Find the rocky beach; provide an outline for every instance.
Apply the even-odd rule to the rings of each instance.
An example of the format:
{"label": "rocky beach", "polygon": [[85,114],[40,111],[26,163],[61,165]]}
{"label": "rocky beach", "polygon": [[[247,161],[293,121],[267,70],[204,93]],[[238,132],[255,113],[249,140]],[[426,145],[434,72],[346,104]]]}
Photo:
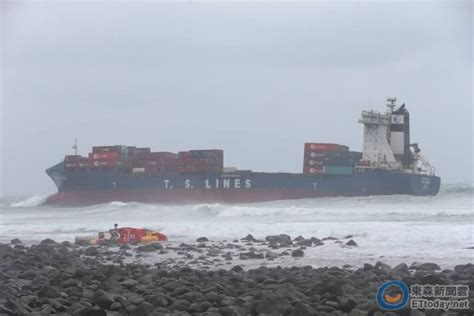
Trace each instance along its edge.
{"label": "rocky beach", "polygon": [[[259,238],[249,235],[240,239],[216,241],[201,236],[193,243],[173,243],[169,242],[128,245],[104,244],[97,246],[73,243],[66,241],[59,243],[51,239],[46,239],[37,244],[25,245],[18,239],[0,245],[0,315],[7,315],[255,315],[421,315],[473,315],[474,309],[453,311],[429,310],[411,310],[407,307],[395,312],[384,312],[377,304],[375,298],[378,287],[385,281],[400,280],[408,284],[468,285],[474,290],[474,264],[460,264],[450,268],[441,267],[435,263],[403,263],[392,267],[382,261],[358,266],[347,264],[340,267],[317,267],[318,260],[313,257],[313,265],[304,260],[306,254],[330,243],[337,243],[343,248],[357,248],[357,241],[349,236],[341,240],[333,237],[317,238],[290,237],[286,233]],[[469,303],[474,306],[473,294]]]}

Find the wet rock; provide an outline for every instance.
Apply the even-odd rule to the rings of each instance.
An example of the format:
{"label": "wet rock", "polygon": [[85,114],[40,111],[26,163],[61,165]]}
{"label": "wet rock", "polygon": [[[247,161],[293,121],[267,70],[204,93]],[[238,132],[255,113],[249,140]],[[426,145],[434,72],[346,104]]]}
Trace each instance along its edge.
{"label": "wet rock", "polygon": [[263,299],[257,303],[255,308],[256,312],[263,314],[276,315],[283,315],[289,312],[291,306],[287,298],[273,297],[268,297]]}
{"label": "wet rock", "polygon": [[152,315],[154,311],[154,306],[151,304],[146,302],[142,302],[139,306],[130,313],[130,316],[145,316]]}
{"label": "wet rock", "polygon": [[271,251],[268,251],[267,253],[266,251],[265,258],[270,259],[275,259],[279,257],[280,256],[276,253]]}
{"label": "wet rock", "polygon": [[384,263],[380,261],[376,262],[376,263],[374,267],[376,270],[380,270],[385,271],[387,272],[391,270],[391,267],[387,264]]}
{"label": "wet rock", "polygon": [[78,280],[73,278],[68,278],[70,279],[67,279],[61,283],[61,287],[65,288],[72,287],[77,287],[79,285],[79,281]]}
{"label": "wet rock", "polygon": [[48,238],[43,240],[40,243],[40,245],[54,245],[57,243],[53,240]]}
{"label": "wet rock", "polygon": [[287,245],[291,245],[291,238],[289,235],[283,234],[279,234],[281,235],[271,235],[264,237],[266,238],[264,239],[270,243],[277,243]]}
{"label": "wet rock", "polygon": [[28,271],[21,272],[18,276],[19,279],[23,279],[30,280],[34,279],[37,275],[37,274],[35,271],[31,270],[26,270]]}
{"label": "wet rock", "polygon": [[357,302],[350,298],[349,299],[343,298],[341,299],[340,300],[340,307],[339,309],[345,313],[349,313],[357,306]]}
{"label": "wet rock", "polygon": [[414,262],[410,267],[410,269],[417,270],[433,271],[437,270],[441,270],[440,266],[438,264],[434,263],[420,263]]}
{"label": "wet rock", "polygon": [[100,308],[85,308],[77,315],[84,316],[107,316],[107,312],[104,309]]}
{"label": "wet rock", "polygon": [[90,256],[98,256],[99,254],[99,250],[95,247],[89,247],[85,249],[85,255]]}
{"label": "wet rock", "polygon": [[17,238],[15,238],[11,240],[10,243],[11,244],[13,245],[22,244],[21,240]]}
{"label": "wet rock", "polygon": [[58,298],[61,296],[61,292],[55,287],[49,286],[44,286],[38,293],[38,297],[53,299]]}
{"label": "wet rock", "polygon": [[207,311],[212,305],[212,304],[206,301],[202,302],[199,302],[193,303],[189,306],[188,311],[194,313],[201,313]]}
{"label": "wet rock", "polygon": [[313,237],[310,239],[312,243],[316,248],[316,246],[320,246],[324,245],[324,242],[319,239],[315,237]]}
{"label": "wet rock", "polygon": [[242,258],[243,260],[247,259],[262,259],[264,258],[264,254],[262,253],[257,253],[253,251],[249,251],[251,252],[242,253],[239,255],[241,260]]}
{"label": "wet rock", "polygon": [[304,255],[304,251],[300,249],[295,249],[297,250],[293,250],[291,253],[291,256],[294,257],[303,257]]}
{"label": "wet rock", "polygon": [[315,312],[314,308],[309,305],[299,301],[300,302],[296,302],[296,303],[292,309],[291,314],[291,315],[296,316],[311,316],[316,315],[316,310]]}
{"label": "wet rock", "polygon": [[136,250],[138,252],[152,252],[163,249],[163,247],[160,243],[154,242],[147,244],[137,247]]}
{"label": "wet rock", "polygon": [[248,234],[247,236],[241,239],[242,241],[253,242],[257,242],[258,240],[254,238],[251,234]]}
{"label": "wet rock", "polygon": [[312,246],[313,243],[312,240],[308,239],[301,239],[295,242],[297,243],[294,243],[298,246]]}
{"label": "wet rock", "polygon": [[404,263],[402,263],[398,265],[394,267],[393,266],[393,271],[397,272],[401,272],[408,273],[409,271],[408,265]]}
{"label": "wet rock", "polygon": [[236,272],[243,272],[243,268],[241,266],[237,265],[235,266],[231,269],[231,271]]}
{"label": "wet rock", "polygon": [[355,247],[359,246],[358,245],[353,239],[350,239],[346,244],[346,246]]}
{"label": "wet rock", "polygon": [[434,274],[429,274],[424,276],[423,276],[420,281],[420,283],[424,285],[428,284],[435,285],[446,285],[447,283],[448,282],[439,276]]}
{"label": "wet rock", "polygon": [[206,237],[200,237],[196,239],[196,242],[209,242],[209,239]]}
{"label": "wet rock", "polygon": [[154,306],[157,307],[164,307],[168,306],[169,303],[167,298],[163,295],[158,295],[160,294],[156,295],[149,296],[149,297],[145,299]]}
{"label": "wet rock", "polygon": [[297,237],[292,240],[296,242],[298,241],[306,239],[302,236],[301,235],[297,236]]}
{"label": "wet rock", "polygon": [[113,296],[107,292],[103,290],[99,290],[95,292],[92,297],[92,301],[99,306],[103,308],[109,308],[111,304],[115,301]]}

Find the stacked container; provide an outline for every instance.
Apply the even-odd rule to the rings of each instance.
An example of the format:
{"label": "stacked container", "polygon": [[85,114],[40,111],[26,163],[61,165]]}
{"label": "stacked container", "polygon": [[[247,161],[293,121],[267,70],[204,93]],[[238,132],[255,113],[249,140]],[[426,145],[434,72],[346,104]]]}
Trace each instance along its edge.
{"label": "stacked container", "polygon": [[352,174],[354,165],[361,159],[362,154],[358,152],[349,151],[349,147],[343,145],[328,143],[305,143],[303,174]]}
{"label": "stacked container", "polygon": [[73,169],[84,168],[88,167],[88,159],[87,157],[83,157],[79,155],[66,155],[64,161],[64,167],[67,169]]}
{"label": "stacked container", "polygon": [[184,151],[177,154],[172,152],[151,152],[150,148],[145,147],[141,148],[133,146],[128,146],[117,145],[113,146],[95,146],[87,158],[76,155],[66,156],[64,162],[64,167],[69,169],[73,168],[88,167],[92,169],[99,168],[118,168],[123,171],[135,174],[156,174],[163,173],[192,172],[213,171],[222,172],[223,168],[223,151],[215,149],[197,150]]}
{"label": "stacked container", "polygon": [[140,166],[144,168],[144,173],[152,173],[173,172],[177,172],[178,164],[177,154],[170,152],[149,152],[139,154]]}
{"label": "stacked container", "polygon": [[223,150],[211,149],[204,150],[197,150],[183,151],[178,153],[178,172],[196,172],[211,171],[222,172],[223,168]]}
{"label": "stacked container", "polygon": [[89,153],[89,157],[88,162],[90,168],[110,168],[119,167],[127,169],[131,168],[131,163],[129,162],[128,153],[129,147],[120,145],[116,145],[114,146],[97,146],[93,147],[92,153]]}

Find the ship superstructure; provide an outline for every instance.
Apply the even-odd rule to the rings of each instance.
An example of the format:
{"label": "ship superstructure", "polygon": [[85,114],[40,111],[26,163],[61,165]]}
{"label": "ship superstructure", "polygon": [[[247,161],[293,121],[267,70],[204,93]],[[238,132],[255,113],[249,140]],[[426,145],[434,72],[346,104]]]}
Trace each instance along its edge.
{"label": "ship superstructure", "polygon": [[369,167],[401,171],[420,174],[434,175],[435,171],[431,164],[422,157],[417,143],[411,144],[410,139],[410,115],[404,104],[397,108],[396,102],[397,98],[387,98],[387,111],[384,113],[373,111],[363,111],[359,122],[364,125],[363,147],[362,156],[363,166],[366,161]]}

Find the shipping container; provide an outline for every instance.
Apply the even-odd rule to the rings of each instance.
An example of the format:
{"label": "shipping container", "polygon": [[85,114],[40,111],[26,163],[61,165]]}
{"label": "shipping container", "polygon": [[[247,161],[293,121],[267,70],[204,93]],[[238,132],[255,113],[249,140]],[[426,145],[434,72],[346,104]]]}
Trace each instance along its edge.
{"label": "shipping container", "polygon": [[323,172],[323,167],[304,167],[303,172],[305,174],[322,174]]}
{"label": "shipping container", "polygon": [[82,157],[79,155],[66,155],[64,161],[67,162],[78,162],[80,161]]}
{"label": "shipping container", "polygon": [[353,167],[334,166],[324,166],[324,174],[341,175],[352,175],[354,171]]}
{"label": "shipping container", "polygon": [[223,172],[228,173],[232,173],[237,171],[237,168],[235,167],[223,167]]}
{"label": "shipping container", "polygon": [[215,149],[207,149],[203,150],[190,150],[191,158],[223,158],[223,150]]}
{"label": "shipping container", "polygon": [[304,148],[305,152],[312,151],[348,151],[349,147],[348,146],[330,143],[305,143],[305,147]]}
{"label": "shipping container", "polygon": [[305,158],[316,158],[314,159],[321,158],[327,158],[334,157],[347,158],[355,160],[359,160],[363,157],[361,152],[351,151],[328,151],[324,152],[318,151],[308,151],[304,153]]}
{"label": "shipping container", "polygon": [[130,157],[140,156],[141,155],[146,154],[151,152],[151,149],[149,148],[139,148],[132,146],[130,147],[128,147],[128,153]]}
{"label": "shipping container", "polygon": [[335,158],[326,158],[324,161],[324,165],[327,166],[353,166],[358,162],[356,161],[351,159]]}
{"label": "shipping container", "polygon": [[89,153],[89,160],[118,160],[119,158],[119,153],[111,151],[105,151],[101,152],[97,152]]}
{"label": "shipping container", "polygon": [[89,160],[89,167],[93,168],[100,167],[117,167],[118,165],[118,161],[116,160]]}
{"label": "shipping container", "polygon": [[113,146],[94,146],[92,151],[93,153],[100,152],[114,152],[118,153],[122,155],[127,155],[128,153],[128,148],[127,146],[119,145],[115,145]]}
{"label": "shipping container", "polygon": [[177,159],[177,155],[176,153],[168,152],[147,152],[149,153],[144,153],[140,154],[140,158],[144,160],[148,160],[167,159]]}
{"label": "shipping container", "polygon": [[186,151],[181,151],[179,152],[178,153],[178,158],[181,159],[190,159],[192,158],[191,153],[192,152]]}
{"label": "shipping container", "polygon": [[322,166],[324,163],[324,159],[305,159],[304,164],[306,166],[312,167],[313,166]]}
{"label": "shipping container", "polygon": [[132,173],[137,174],[145,173],[145,168],[132,168]]}

